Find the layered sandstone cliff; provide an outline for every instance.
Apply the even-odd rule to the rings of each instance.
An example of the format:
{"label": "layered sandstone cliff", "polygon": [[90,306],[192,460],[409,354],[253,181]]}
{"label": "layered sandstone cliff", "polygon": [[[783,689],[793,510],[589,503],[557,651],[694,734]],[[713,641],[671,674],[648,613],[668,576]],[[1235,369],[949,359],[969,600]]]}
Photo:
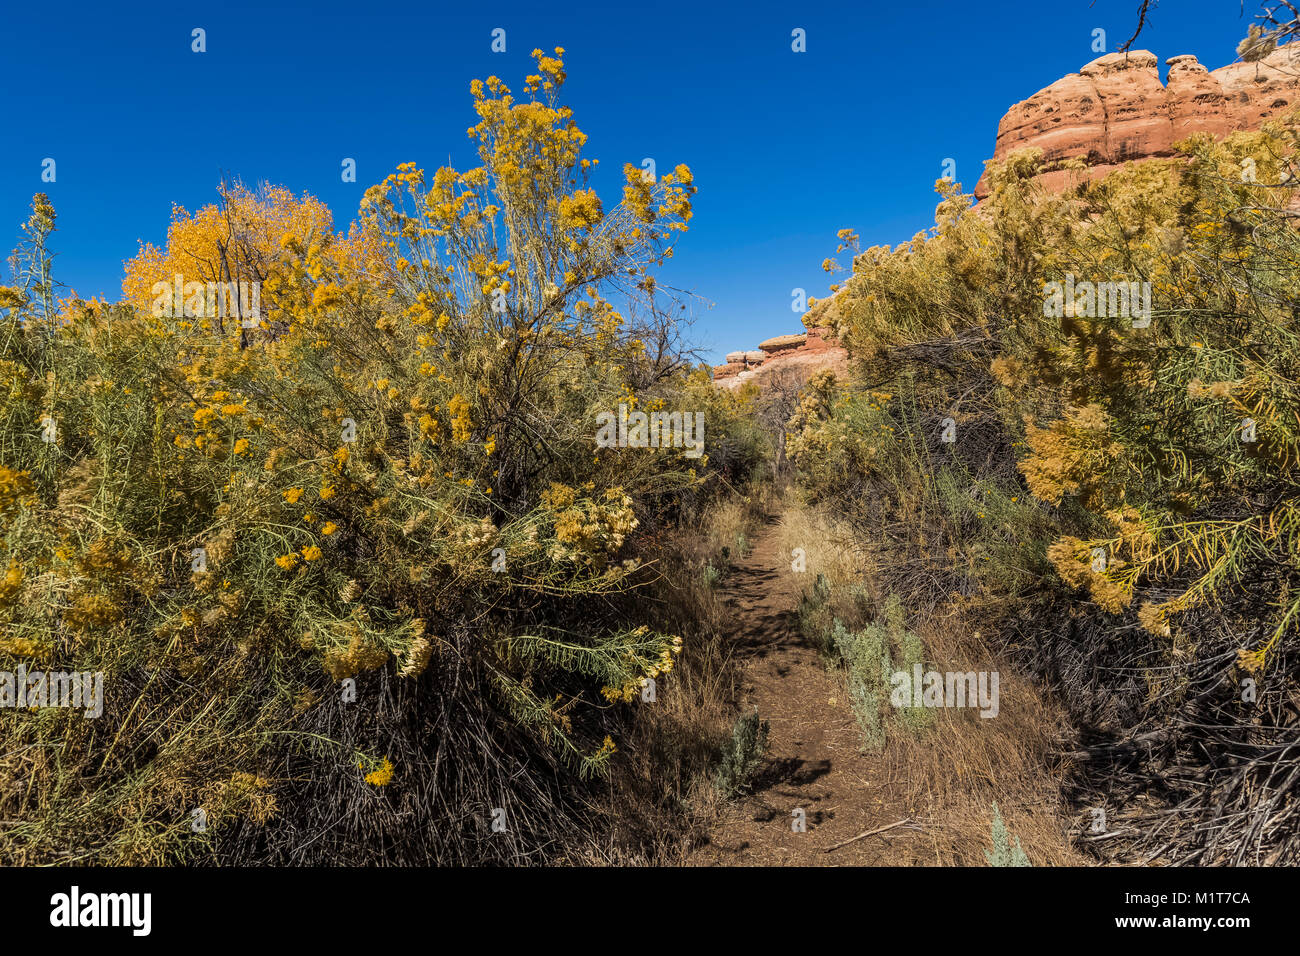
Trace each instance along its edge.
{"label": "layered sandstone cliff", "polygon": [[760,343],[757,349],[727,353],[726,364],[713,367],[715,384],[731,388],[750,380],[757,380],[761,387],[763,381],[784,371],[801,374],[810,374],[823,368],[831,368],[841,372],[847,367],[847,352],[836,344],[827,329],[815,327],[804,333],[778,336]]}
{"label": "layered sandstone cliff", "polygon": [[[1084,156],[1090,168],[1085,172],[1062,170],[1043,173],[1041,179],[1048,188],[1059,189],[1081,174],[1093,179],[1130,160],[1174,155],[1173,144],[1198,131],[1220,136],[1236,130],[1254,129],[1300,102],[1300,44],[1287,44],[1258,63],[1235,63],[1210,72],[1191,55],[1172,56],[1166,86],[1160,82],[1156,56],[1148,51],[1106,54],[1012,107],[999,123],[994,160],[1021,148],[1041,147],[1045,163]],[[977,199],[988,196],[986,175],[974,187]]]}

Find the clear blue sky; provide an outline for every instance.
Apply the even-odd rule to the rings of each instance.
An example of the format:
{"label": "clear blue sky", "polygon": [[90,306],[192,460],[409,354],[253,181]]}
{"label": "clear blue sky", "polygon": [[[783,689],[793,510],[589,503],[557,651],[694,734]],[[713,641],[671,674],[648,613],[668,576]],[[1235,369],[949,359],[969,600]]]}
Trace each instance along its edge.
{"label": "clear blue sky", "polygon": [[[855,226],[866,245],[899,242],[933,223],[934,185],[945,157],[956,159],[958,179],[971,190],[993,148],[997,122],[1009,106],[1092,59],[1092,29],[1105,28],[1110,51],[1132,33],[1138,0],[911,3],[850,2],[528,3],[205,2],[113,3],[9,3],[0,22],[0,81],[9,109],[0,142],[0,249],[12,248],[33,192],[47,191],[59,212],[56,276],[83,296],[119,297],[122,266],[142,241],[163,241],[173,201],[192,210],[211,201],[223,170],[250,183],[264,180],[322,198],[341,229],[354,215],[363,190],[403,162],[468,167],[474,159],[465,131],[472,122],[470,79],[496,74],[517,90],[534,48],[566,47],[567,99],[607,174],[595,184],[609,202],[617,198],[621,164],[653,157],[661,171],[683,161],[694,169],[699,190],[692,225],[663,281],[695,291],[715,305],[700,312],[693,336],[710,358],[801,327],[790,306],[792,287],[823,296],[828,280],[819,263],[834,251],[837,228]],[[1138,44],[1162,58],[1191,52],[1212,69],[1230,62],[1246,27],[1237,0],[1163,0]],[[359,163],[356,184],[340,182],[344,156]],[[206,29],[207,53],[191,53],[191,29]],[[491,53],[491,30],[506,29],[507,53]],[[42,159],[57,161],[57,182],[41,183]],[[806,30],[807,53],[791,52],[791,30]]]}

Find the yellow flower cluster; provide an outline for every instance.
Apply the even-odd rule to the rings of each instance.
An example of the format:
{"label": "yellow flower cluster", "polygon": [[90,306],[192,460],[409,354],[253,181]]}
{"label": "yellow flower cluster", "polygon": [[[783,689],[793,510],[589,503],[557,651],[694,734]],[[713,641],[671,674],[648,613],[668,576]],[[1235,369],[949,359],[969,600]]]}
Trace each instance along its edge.
{"label": "yellow flower cluster", "polygon": [[0,518],[8,517],[27,499],[34,493],[34,486],[27,471],[16,471],[0,464]]}
{"label": "yellow flower cluster", "polygon": [[634,514],[631,498],[618,487],[607,490],[605,497],[606,503],[598,504],[588,499],[574,504],[558,514],[555,521],[555,543],[550,554],[553,561],[576,561],[584,563],[599,563],[603,555],[614,552],[621,548],[626,538],[639,524]]}
{"label": "yellow flower cluster", "polygon": [[[627,703],[633,700],[649,682],[671,672],[675,664],[676,657],[680,654],[683,644],[681,636],[673,636],[656,659],[646,660],[639,675],[631,677],[618,687],[604,686],[599,691],[605,699],[612,703],[620,702]],[[643,625],[633,631],[631,635],[634,639],[644,639],[649,633],[649,628]]]}
{"label": "yellow flower cluster", "polygon": [[365,670],[373,670],[383,666],[389,659],[388,651],[367,639],[358,629],[353,626],[351,638],[346,648],[333,647],[327,652],[324,663],[325,669],[334,681],[340,681]]}
{"label": "yellow flower cluster", "polygon": [[563,198],[560,203],[558,225],[562,230],[591,229],[600,223],[603,217],[603,208],[595,190],[581,190]]}
{"label": "yellow flower cluster", "polygon": [[[392,780],[394,775],[394,765],[385,756],[374,769],[367,773],[364,778],[367,783],[377,787],[387,786]],[[358,765],[359,769],[365,769],[365,763]]]}
{"label": "yellow flower cluster", "polygon": [[451,415],[452,439],[458,443],[464,443],[470,439],[472,428],[472,423],[470,417],[470,406],[467,400],[459,394],[455,394],[448,402],[448,409]]}
{"label": "yellow flower cluster", "polygon": [[0,581],[0,606],[6,606],[14,602],[21,591],[24,578],[24,573],[22,567],[15,558],[11,557],[9,565],[4,576]]}
{"label": "yellow flower cluster", "polygon": [[1089,507],[1100,508],[1115,494],[1110,472],[1119,463],[1122,447],[1111,439],[1109,432],[1110,418],[1099,405],[1068,408],[1065,417],[1052,422],[1046,429],[1027,422],[1026,439],[1032,453],[1018,464],[1033,495],[1044,501],[1059,505],[1064,495],[1080,495]]}
{"label": "yellow flower cluster", "polygon": [[1134,596],[1131,583],[1117,578],[1115,572],[1127,566],[1126,562],[1114,556],[1108,556],[1104,572],[1093,570],[1092,549],[1084,542],[1072,536],[1062,536],[1047,549],[1047,557],[1064,581],[1070,586],[1087,589],[1103,610],[1113,613],[1117,613],[1130,605]]}

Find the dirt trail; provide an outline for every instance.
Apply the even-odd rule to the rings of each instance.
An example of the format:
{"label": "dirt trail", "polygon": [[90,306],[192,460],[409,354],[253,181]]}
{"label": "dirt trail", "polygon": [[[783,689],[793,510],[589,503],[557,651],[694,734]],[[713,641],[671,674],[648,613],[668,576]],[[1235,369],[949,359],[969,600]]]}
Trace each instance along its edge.
{"label": "dirt trail", "polygon": [[[798,633],[796,610],[802,589],[811,585],[806,574],[793,573],[789,557],[778,552],[774,520],[762,532],[752,552],[735,566],[723,585],[723,594],[734,613],[730,638],[743,670],[744,711],[757,710],[771,725],[768,753],[750,795],[730,804],[704,844],[694,849],[688,861],[692,865],[885,865],[906,860],[908,842],[925,838],[922,833],[904,828],[861,839],[827,854],[826,849],[866,831],[916,815],[896,798],[880,756],[860,753],[859,734],[841,675],[828,670],[818,652]],[[807,832],[793,831],[794,809],[804,809]]]}

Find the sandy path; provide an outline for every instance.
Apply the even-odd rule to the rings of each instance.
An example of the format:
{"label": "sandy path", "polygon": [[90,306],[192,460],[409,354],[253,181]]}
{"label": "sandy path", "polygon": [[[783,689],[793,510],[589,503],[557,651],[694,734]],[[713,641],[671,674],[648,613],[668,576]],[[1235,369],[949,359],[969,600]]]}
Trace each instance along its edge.
{"label": "sandy path", "polygon": [[[793,573],[789,559],[777,551],[774,522],[762,532],[752,552],[737,564],[723,585],[723,594],[733,614],[730,640],[743,669],[743,709],[757,708],[771,726],[768,752],[751,794],[730,804],[704,844],[694,849],[687,862],[692,865],[886,865],[906,859],[905,842],[924,838],[916,830],[900,829],[862,839],[827,854],[826,849],[855,835],[909,817],[909,811],[893,798],[880,756],[861,754],[857,727],[840,673],[829,671],[815,648],[807,644],[797,630],[796,610],[802,589],[812,586],[806,574]],[[795,832],[792,825],[797,807],[805,812],[806,832]]]}

